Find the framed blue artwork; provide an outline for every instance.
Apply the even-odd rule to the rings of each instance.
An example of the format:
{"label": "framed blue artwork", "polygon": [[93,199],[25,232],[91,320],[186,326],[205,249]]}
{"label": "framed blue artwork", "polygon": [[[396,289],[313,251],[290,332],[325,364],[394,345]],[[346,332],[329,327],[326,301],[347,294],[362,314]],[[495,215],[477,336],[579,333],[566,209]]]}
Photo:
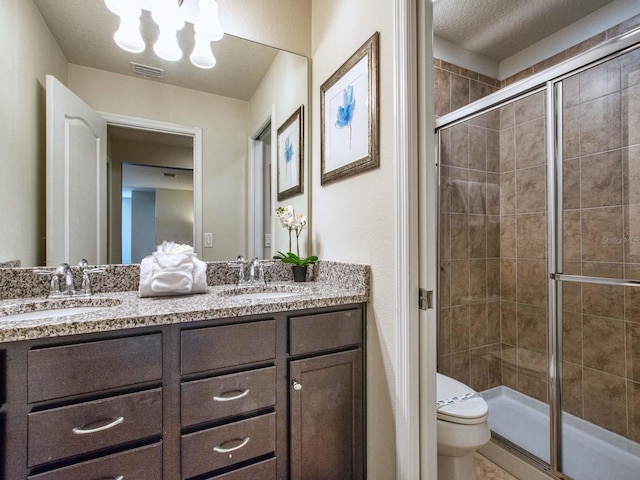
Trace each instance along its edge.
{"label": "framed blue artwork", "polygon": [[379,166],[379,123],[378,100],[378,67],[379,33],[377,32],[366,42],[321,86],[321,185]]}
{"label": "framed blue artwork", "polygon": [[303,106],[300,106],[277,131],[277,200],[281,201],[297,194],[302,193],[303,161],[304,142],[303,133]]}

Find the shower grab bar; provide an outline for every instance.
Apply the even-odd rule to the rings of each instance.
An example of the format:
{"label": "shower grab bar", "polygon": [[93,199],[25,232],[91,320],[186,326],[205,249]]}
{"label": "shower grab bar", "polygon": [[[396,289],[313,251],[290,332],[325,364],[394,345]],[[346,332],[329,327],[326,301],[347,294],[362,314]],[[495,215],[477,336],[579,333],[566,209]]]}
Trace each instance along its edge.
{"label": "shower grab bar", "polygon": [[617,286],[640,287],[640,281],[634,280],[613,278],[599,277],[585,276],[561,274],[557,273],[550,274],[550,278],[555,280],[568,282],[585,283]]}

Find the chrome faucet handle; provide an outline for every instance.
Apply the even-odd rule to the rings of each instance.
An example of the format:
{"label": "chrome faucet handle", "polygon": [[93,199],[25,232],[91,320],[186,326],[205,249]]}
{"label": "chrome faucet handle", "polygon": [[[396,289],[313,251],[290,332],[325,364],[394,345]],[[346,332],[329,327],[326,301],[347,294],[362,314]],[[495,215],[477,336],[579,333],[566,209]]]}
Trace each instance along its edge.
{"label": "chrome faucet handle", "polygon": [[263,260],[258,262],[258,275],[257,282],[260,283],[264,283],[265,287],[268,283],[265,274],[265,267],[267,267],[272,266],[275,262],[268,260]]}
{"label": "chrome faucet handle", "polygon": [[227,262],[227,265],[233,268],[238,268],[238,276],[236,281],[236,285],[242,285],[246,284],[245,277],[245,258],[240,254],[235,261],[231,261]]}
{"label": "chrome faucet handle", "polygon": [[91,282],[90,275],[104,272],[107,270],[102,267],[90,268],[87,259],[83,259],[79,262],[78,266],[81,270],[82,274],[81,289],[75,295],[82,296],[90,296],[93,294]]}
{"label": "chrome faucet handle", "polygon": [[58,298],[64,295],[62,293],[60,290],[60,284],[59,277],[57,273],[57,268],[55,269],[38,269],[34,270],[34,274],[41,276],[50,276],[50,284],[49,289],[48,298]]}

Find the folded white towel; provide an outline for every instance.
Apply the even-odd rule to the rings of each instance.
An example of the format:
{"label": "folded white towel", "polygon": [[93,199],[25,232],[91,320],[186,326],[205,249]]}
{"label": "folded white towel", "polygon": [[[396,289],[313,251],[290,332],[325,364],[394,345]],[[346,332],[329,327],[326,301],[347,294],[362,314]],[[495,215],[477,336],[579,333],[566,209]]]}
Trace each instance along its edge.
{"label": "folded white towel", "polygon": [[152,254],[154,265],[153,264],[154,271],[166,269],[176,269],[192,271],[193,267],[193,261],[195,257],[195,254],[189,253],[156,253]]}
{"label": "folded white towel", "polygon": [[153,273],[151,281],[151,290],[156,293],[179,294],[186,294],[191,292],[193,283],[193,276],[191,271],[179,270],[168,270],[166,271],[157,271]]}
{"label": "folded white towel", "polygon": [[207,292],[206,269],[206,263],[201,261],[192,253],[179,253],[173,254],[156,252],[142,260],[140,267],[140,279],[139,294],[142,297],[203,293]]}

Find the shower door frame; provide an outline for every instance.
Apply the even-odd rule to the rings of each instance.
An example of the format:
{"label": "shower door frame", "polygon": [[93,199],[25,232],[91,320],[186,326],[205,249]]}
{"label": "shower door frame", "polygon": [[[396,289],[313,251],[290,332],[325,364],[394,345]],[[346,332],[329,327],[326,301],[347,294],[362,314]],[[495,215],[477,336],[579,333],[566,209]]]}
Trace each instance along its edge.
{"label": "shower door frame", "polygon": [[[548,344],[550,435],[550,461],[548,465],[521,448],[505,439],[498,439],[525,459],[560,479],[572,480],[561,471],[562,399],[562,295],[561,282],[577,282],[639,287],[640,282],[574,275],[562,274],[562,86],[562,80],[640,47],[640,26],[598,46],[519,82],[513,84],[435,120],[436,151],[438,175],[437,204],[437,244],[440,249],[440,168],[440,131],[481,115],[516,100],[541,91],[546,91],[546,118],[547,212],[548,306],[548,325],[549,333]],[[440,255],[438,251],[437,260],[437,288],[440,293]],[[440,323],[440,312],[436,311],[438,327]]]}

